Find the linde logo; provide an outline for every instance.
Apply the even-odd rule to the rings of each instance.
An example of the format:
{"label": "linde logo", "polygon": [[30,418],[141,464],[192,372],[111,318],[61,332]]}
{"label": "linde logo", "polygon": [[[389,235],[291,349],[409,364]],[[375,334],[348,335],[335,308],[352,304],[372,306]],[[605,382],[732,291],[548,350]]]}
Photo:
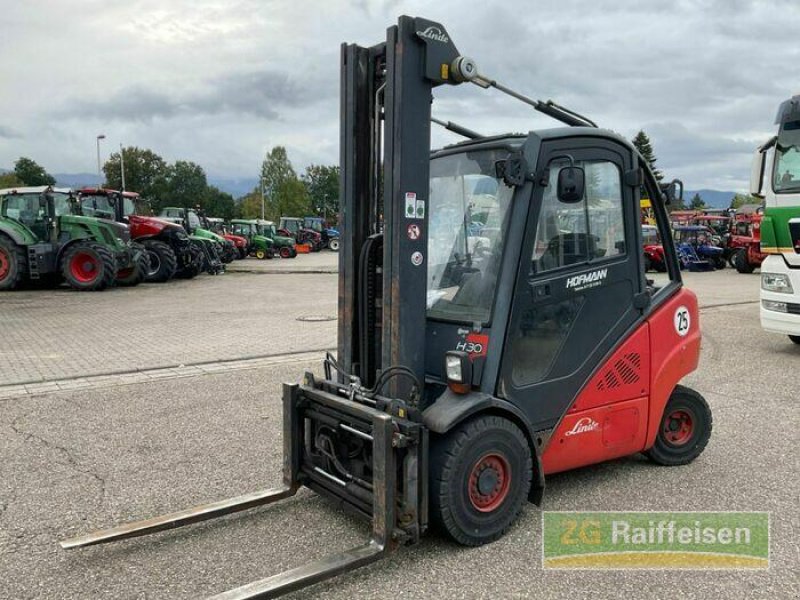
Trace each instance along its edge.
{"label": "linde logo", "polygon": [[566,281],[566,288],[569,289],[575,288],[577,289],[585,287],[591,284],[599,285],[607,276],[607,269],[601,269],[595,271],[584,273],[570,277]]}
{"label": "linde logo", "polygon": [[430,40],[444,43],[448,43],[449,39],[445,33],[442,30],[435,26],[429,26],[423,31],[416,31],[417,35],[423,38]]}
{"label": "linde logo", "polygon": [[598,422],[589,417],[585,417],[578,420],[570,431],[568,431],[563,435],[568,436],[572,436],[597,430],[600,426]]}

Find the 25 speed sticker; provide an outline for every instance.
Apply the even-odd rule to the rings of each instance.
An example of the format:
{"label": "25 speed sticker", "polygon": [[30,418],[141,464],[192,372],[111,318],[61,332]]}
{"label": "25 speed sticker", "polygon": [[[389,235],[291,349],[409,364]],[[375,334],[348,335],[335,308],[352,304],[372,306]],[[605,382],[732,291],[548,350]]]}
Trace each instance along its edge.
{"label": "25 speed sticker", "polygon": [[677,333],[682,337],[687,335],[691,327],[691,316],[688,308],[684,306],[680,306],[676,311],[674,317],[674,326]]}

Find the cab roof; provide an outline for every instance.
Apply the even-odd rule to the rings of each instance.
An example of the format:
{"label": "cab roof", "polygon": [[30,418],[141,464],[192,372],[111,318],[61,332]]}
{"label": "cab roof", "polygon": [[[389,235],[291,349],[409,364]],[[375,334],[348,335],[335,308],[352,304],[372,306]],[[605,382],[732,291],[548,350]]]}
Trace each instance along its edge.
{"label": "cab roof", "polygon": [[73,191],[69,188],[58,188],[50,186],[30,186],[26,187],[17,187],[0,189],[0,195],[20,194],[29,193],[35,193],[40,194],[46,191],[68,194]]}

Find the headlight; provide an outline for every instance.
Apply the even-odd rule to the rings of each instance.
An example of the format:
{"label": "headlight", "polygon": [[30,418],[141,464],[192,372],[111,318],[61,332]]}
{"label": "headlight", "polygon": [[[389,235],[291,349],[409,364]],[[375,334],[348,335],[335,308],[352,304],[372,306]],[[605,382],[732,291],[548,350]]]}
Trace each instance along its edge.
{"label": "headlight", "polygon": [[779,293],[793,293],[793,289],[790,281],[787,275],[783,274],[762,273],[761,278],[761,288],[764,290]]}
{"label": "headlight", "polygon": [[470,391],[472,382],[472,364],[467,353],[460,351],[450,351],[445,353],[445,373],[448,386],[451,391],[458,394],[465,394]]}
{"label": "headlight", "polygon": [[762,300],[762,305],[764,309],[772,311],[786,313],[788,308],[786,302],[780,302],[769,300]]}
{"label": "headlight", "polygon": [[456,355],[446,355],[445,362],[446,360],[446,376],[449,381],[453,381],[459,383],[463,383],[463,372],[461,360],[461,357]]}

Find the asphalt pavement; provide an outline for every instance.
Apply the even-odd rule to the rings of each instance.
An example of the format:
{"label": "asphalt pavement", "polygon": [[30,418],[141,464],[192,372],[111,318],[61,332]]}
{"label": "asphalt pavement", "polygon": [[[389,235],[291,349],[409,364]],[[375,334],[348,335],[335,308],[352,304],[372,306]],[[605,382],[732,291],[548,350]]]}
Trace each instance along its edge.
{"label": "asphalt pavement", "polygon": [[[317,322],[302,334],[275,339],[281,359],[225,361],[241,355],[222,346],[205,361],[217,360],[218,369],[127,383],[114,378],[89,389],[10,395],[0,401],[0,599],[198,598],[219,592],[361,543],[368,538],[368,525],[339,512],[330,502],[305,490],[283,503],[144,538],[67,552],[58,548],[58,539],[280,484],[281,461],[281,381],[296,381],[305,369],[320,369],[319,359],[308,353],[311,338],[321,348],[335,344],[335,323]],[[298,598],[726,598],[800,598],[800,482],[797,366],[800,349],[783,337],[763,332],[758,323],[758,275],[746,276],[729,271],[687,275],[687,283],[699,293],[704,340],[700,370],[686,381],[707,397],[714,414],[714,432],[705,453],[690,466],[661,468],[635,456],[549,477],[543,507],[527,505],[519,522],[498,542],[479,548],[462,548],[435,535],[376,564],[293,595]],[[541,510],[765,510],[771,513],[771,568],[767,571],[544,571],[541,566]],[[310,312],[335,312],[335,276],[243,273],[194,281],[183,296],[155,296],[151,304],[178,316],[182,305],[201,312],[220,311],[182,345],[168,348],[157,359],[168,363],[204,357],[200,333],[224,329],[214,321],[236,315],[226,328],[258,356],[274,351],[272,341],[259,346],[251,329],[305,327],[296,318]],[[253,324],[229,301],[214,309],[204,305],[223,281],[248,299],[248,311],[270,314]],[[106,296],[56,292],[52,304],[75,297],[96,312]],[[288,302],[273,304],[271,290],[276,279],[294,292]],[[7,311],[19,294],[0,297],[0,323],[8,329]],[[35,327],[36,311],[21,316],[13,327]],[[133,349],[122,344],[114,349],[134,355],[141,341],[133,340]],[[90,329],[81,340],[84,348],[97,332]],[[1,362],[20,360],[15,354],[4,354]],[[141,290],[121,290],[150,296],[147,285]]]}

